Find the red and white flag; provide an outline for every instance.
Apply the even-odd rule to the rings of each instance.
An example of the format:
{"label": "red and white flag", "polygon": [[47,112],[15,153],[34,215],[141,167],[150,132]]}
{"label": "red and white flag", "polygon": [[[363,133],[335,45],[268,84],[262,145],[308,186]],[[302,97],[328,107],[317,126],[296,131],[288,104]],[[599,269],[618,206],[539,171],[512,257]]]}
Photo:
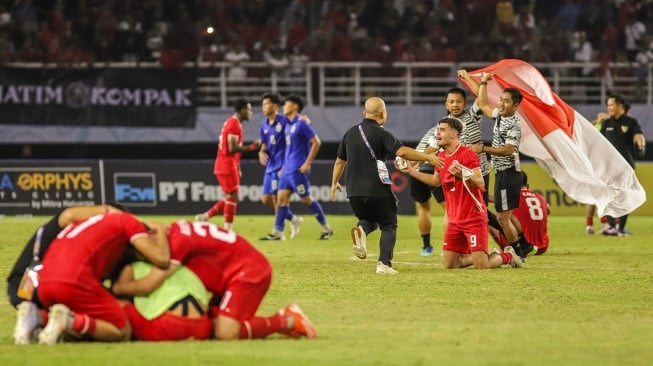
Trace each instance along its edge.
{"label": "red and white flag", "polygon": [[580,203],[597,205],[598,216],[609,215],[617,217],[630,213],[646,201],[646,195],[632,168],[606,138],[585,118],[567,104],[553,92],[547,81],[535,67],[521,60],[507,59],[487,67],[467,73],[475,80],[479,82],[483,73],[492,72],[496,81],[488,83],[488,96],[490,104],[496,104],[503,90],[508,87],[516,88],[522,93],[523,99],[518,109],[518,113],[522,123],[522,136],[519,148],[520,152],[535,159],[540,166],[551,175],[568,196]]}

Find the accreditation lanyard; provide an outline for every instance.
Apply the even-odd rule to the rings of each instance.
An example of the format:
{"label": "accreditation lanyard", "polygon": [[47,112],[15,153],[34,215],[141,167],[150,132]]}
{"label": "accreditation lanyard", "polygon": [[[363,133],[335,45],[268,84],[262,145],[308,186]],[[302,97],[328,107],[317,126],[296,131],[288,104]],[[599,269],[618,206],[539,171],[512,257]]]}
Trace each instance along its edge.
{"label": "accreditation lanyard", "polygon": [[362,124],[358,124],[358,128],[363,140],[369,151],[373,159],[376,161],[378,174],[380,179],[383,184],[392,184],[386,164],[382,161],[377,158],[362,128]]}
{"label": "accreditation lanyard", "polygon": [[44,228],[42,225],[37,231],[33,251],[33,257],[30,265],[26,268],[17,290],[17,296],[27,301],[31,301],[33,297],[35,288],[37,288],[39,284],[39,279],[38,272],[42,269],[43,265],[41,263],[39,254],[41,246],[42,235]]}

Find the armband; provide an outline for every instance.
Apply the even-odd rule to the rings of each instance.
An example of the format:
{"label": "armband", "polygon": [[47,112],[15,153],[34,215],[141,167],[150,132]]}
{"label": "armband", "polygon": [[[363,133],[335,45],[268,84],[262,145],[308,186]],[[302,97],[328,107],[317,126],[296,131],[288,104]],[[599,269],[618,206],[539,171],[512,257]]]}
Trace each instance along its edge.
{"label": "armband", "polygon": [[487,81],[482,81],[481,80],[480,85],[487,85],[488,84]]}

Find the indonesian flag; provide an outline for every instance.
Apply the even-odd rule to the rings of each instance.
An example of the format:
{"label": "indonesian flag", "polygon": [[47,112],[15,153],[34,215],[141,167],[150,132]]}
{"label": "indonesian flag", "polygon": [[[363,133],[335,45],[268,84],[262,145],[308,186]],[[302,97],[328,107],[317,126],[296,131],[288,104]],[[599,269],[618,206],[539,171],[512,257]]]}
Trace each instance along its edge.
{"label": "indonesian flag", "polygon": [[475,80],[479,82],[483,73],[493,72],[495,81],[488,82],[488,99],[491,104],[496,104],[504,89],[510,87],[518,89],[524,97],[517,112],[522,122],[522,135],[520,145],[520,152],[533,158],[558,184],[568,196],[580,203],[597,205],[598,216],[608,215],[618,217],[630,213],[646,201],[646,195],[632,168],[612,145],[589,121],[568,105],[552,91],[547,81],[535,67],[521,60],[507,59],[487,67],[467,73]]}

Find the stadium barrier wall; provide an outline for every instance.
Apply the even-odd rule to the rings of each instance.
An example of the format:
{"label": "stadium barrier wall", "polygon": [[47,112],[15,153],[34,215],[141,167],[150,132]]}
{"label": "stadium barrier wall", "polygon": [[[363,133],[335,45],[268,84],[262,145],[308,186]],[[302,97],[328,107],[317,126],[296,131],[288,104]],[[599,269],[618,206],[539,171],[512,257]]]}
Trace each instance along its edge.
{"label": "stadium barrier wall", "polygon": [[[52,215],[62,208],[75,205],[94,204],[105,202],[117,202],[136,214],[192,215],[206,210],[215,202],[223,198],[223,194],[213,174],[213,160],[96,160],[68,161],[64,162],[48,160],[0,160],[0,215]],[[585,207],[567,196],[549,176],[536,163],[525,163],[521,165],[528,174],[531,189],[542,193],[550,204],[552,215],[585,215]],[[261,204],[263,168],[257,161],[243,161],[241,165],[243,176],[241,182],[241,201],[238,207],[238,214],[272,214],[271,209]],[[327,214],[352,214],[344,192],[338,194],[335,202],[330,201],[330,189],[333,161],[324,160],[314,162],[311,174],[311,191],[314,198],[322,204]],[[392,171],[393,189],[399,198],[399,214],[415,214],[415,209],[409,190],[409,177],[395,170],[390,161],[388,165]],[[637,166],[637,174],[645,190],[653,186],[653,164],[642,163]],[[649,200],[633,213],[642,215],[653,215],[653,204]],[[308,214],[307,207],[296,203],[292,209],[299,214]],[[440,205],[432,205],[436,214],[441,213]]]}
{"label": "stadium barrier wall", "polygon": [[[38,125],[0,124],[0,143],[15,144],[56,144],[60,143],[79,144],[165,143],[213,143],[217,140],[222,123],[233,114],[233,110],[198,106],[194,128],[169,127],[163,128],[133,126],[127,127]],[[428,129],[432,128],[436,120],[448,114],[443,103],[425,105],[388,105],[388,120],[384,127],[404,142],[417,142]],[[348,129],[360,122],[362,115],[362,107],[356,106],[327,107],[323,108],[308,106],[301,113],[307,114],[312,121],[312,125],[322,142],[332,142],[337,143]],[[633,104],[630,115],[640,122],[644,135],[653,142],[653,105]],[[254,114],[249,122],[243,123],[244,137],[246,142],[259,137],[259,126],[265,117],[261,114],[260,104],[254,101],[253,106]],[[605,112],[605,105],[572,105],[576,110],[590,121],[594,119],[599,112]],[[483,140],[491,141],[493,122],[485,117],[481,125]]]}

